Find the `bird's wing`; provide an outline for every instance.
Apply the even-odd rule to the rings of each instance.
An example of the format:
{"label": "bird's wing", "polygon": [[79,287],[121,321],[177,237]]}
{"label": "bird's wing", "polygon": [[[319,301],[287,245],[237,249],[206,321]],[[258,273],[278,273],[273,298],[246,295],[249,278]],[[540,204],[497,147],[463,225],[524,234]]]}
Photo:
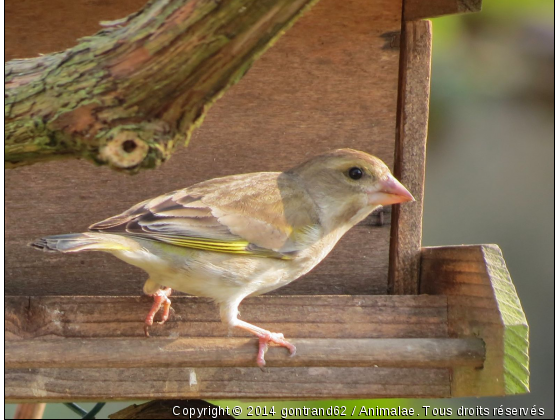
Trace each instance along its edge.
{"label": "bird's wing", "polygon": [[187,248],[229,253],[288,259],[320,239],[322,232],[314,203],[305,191],[288,175],[277,173],[254,173],[210,180],[185,189],[172,192],[138,204],[123,213],[90,226],[89,230],[145,238]]}

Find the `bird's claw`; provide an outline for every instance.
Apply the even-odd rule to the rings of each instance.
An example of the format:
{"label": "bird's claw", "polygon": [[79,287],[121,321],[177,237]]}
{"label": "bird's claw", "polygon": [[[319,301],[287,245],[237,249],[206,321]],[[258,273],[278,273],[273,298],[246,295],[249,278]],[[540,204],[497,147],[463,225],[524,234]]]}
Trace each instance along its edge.
{"label": "bird's claw", "polygon": [[287,348],[290,352],[290,356],[293,357],[296,353],[296,347],[285,339],[283,333],[276,333],[268,332],[268,333],[259,337],[259,348],[256,363],[262,370],[266,364],[265,358],[264,357],[267,351],[270,344]]}
{"label": "bird's claw", "polygon": [[171,308],[171,302],[168,297],[171,295],[172,289],[166,288],[158,290],[153,296],[154,300],[152,307],[145,320],[144,331],[146,337],[150,337],[149,332],[149,328],[154,324],[154,320],[155,315],[163,305],[163,311],[162,315],[161,320],[155,322],[157,324],[164,324],[168,320],[169,316],[169,312]]}

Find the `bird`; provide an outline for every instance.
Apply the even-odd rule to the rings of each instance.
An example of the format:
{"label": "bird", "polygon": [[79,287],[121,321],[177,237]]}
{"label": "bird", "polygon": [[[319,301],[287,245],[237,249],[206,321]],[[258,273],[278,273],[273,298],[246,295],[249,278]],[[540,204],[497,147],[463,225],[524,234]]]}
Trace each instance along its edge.
{"label": "bird", "polygon": [[297,349],[282,334],[269,331],[239,319],[238,307],[244,298],[263,294],[287,285],[310,271],[325,258],[345,233],[379,207],[414,201],[414,197],[394,176],[382,160],[365,152],[349,149],[336,149],[314,157],[284,172],[258,172],[215,178],[144,201],[119,214],[90,226],[87,232],[48,236],[31,243],[33,247],[46,251],[69,253],[88,251],[105,251],[149,274],[142,291],[155,299],[144,323],[146,337],[158,311],[162,311],[160,324],[168,319],[171,305],[170,294],[175,290],[197,296],[210,298],[218,305],[221,320],[231,328],[240,328],[258,337],[256,364],[262,368],[266,364],[265,355],[270,345],[286,347],[293,357]]}

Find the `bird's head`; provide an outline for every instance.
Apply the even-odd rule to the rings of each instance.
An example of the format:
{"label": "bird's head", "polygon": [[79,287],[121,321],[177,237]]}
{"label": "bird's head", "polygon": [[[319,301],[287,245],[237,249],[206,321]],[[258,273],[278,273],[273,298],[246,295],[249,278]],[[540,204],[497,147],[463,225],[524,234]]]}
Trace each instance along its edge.
{"label": "bird's head", "polygon": [[366,217],[371,211],[380,206],[414,201],[414,197],[391,173],[386,164],[378,158],[363,152],[350,149],[338,149],[313,158],[289,171],[300,178],[318,206],[333,218],[338,219],[338,222],[354,224]]}

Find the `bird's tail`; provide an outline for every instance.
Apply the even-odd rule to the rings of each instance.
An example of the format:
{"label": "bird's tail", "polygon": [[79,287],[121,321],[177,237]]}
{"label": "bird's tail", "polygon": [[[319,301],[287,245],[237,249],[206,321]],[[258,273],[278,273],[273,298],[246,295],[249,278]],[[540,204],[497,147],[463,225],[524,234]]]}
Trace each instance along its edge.
{"label": "bird's tail", "polygon": [[54,252],[56,251],[65,253],[72,252],[77,252],[89,250],[92,251],[102,251],[131,250],[139,245],[130,239],[117,235],[92,232],[85,233],[80,233],[57,235],[40,238],[29,245],[33,247],[48,252]]}

